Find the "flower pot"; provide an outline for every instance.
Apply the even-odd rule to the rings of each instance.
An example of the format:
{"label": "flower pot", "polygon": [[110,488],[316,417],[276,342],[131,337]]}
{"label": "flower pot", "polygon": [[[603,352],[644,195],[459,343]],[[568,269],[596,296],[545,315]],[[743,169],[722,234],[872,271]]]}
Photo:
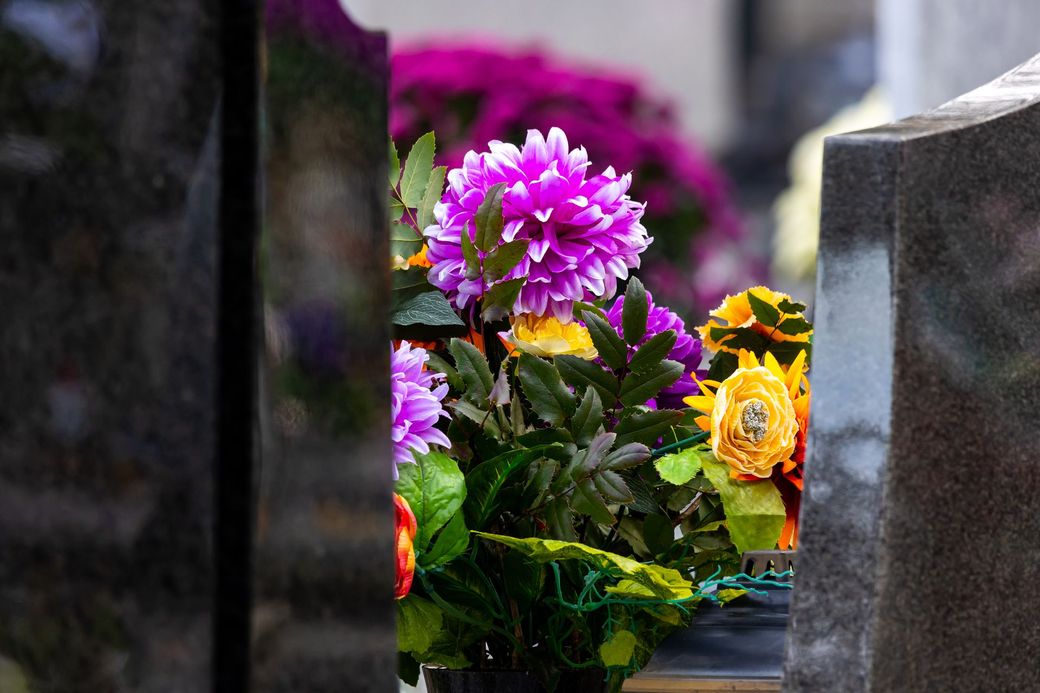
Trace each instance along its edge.
{"label": "flower pot", "polygon": [[[528,671],[506,670],[456,670],[424,666],[423,671],[428,693],[545,693],[546,689],[534,674]],[[567,670],[562,673],[557,689],[562,693],[576,692],[593,693],[606,690],[603,671],[599,669],[582,669],[578,670]]]}

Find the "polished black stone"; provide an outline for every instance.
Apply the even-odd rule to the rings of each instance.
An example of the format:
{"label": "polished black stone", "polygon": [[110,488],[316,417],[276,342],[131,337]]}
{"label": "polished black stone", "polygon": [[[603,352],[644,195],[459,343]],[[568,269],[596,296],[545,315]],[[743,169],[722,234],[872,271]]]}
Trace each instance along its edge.
{"label": "polished black stone", "polygon": [[786,658],[785,691],[963,691],[1035,689],[1040,646],[1040,599],[1031,587],[1040,577],[1040,500],[1035,435],[1040,386],[1040,61],[1036,58],[994,82],[936,110],[883,127],[829,139],[826,146],[816,320],[812,413],[798,569]]}

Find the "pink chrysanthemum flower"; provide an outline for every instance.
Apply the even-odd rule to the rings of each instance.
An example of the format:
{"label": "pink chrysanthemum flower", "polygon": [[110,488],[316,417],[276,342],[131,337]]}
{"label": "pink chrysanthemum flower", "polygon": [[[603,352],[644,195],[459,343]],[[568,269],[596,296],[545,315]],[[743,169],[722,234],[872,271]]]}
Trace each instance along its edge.
{"label": "pink chrysanthemum flower", "polygon": [[424,454],[430,451],[429,443],[450,447],[450,441],[444,433],[435,427],[440,418],[449,416],[441,404],[449,389],[447,384],[436,384],[443,378],[443,374],[433,373],[425,369],[425,363],[429,357],[424,349],[412,346],[404,340],[396,351],[391,347],[391,397],[393,454],[394,460],[393,477],[397,478],[397,463],[414,463],[413,452]]}
{"label": "pink chrysanthemum flower", "polygon": [[514,314],[555,315],[562,323],[571,321],[573,301],[589,301],[615,295],[617,280],[628,278],[629,269],[640,267],[640,254],[652,242],[640,221],[645,207],[627,196],[632,174],[618,176],[610,166],[601,174],[587,178],[588,157],[584,147],[570,150],[565,132],[554,126],[545,139],[539,130],[529,130],[523,148],[498,141],[489,142],[489,152],[467,152],[462,167],[449,171],[446,193],[434,209],[437,223],[424,230],[429,240],[428,260],[433,264],[428,276],[430,282],[445,292],[460,309],[481,296],[489,287],[479,278],[467,280],[460,235],[468,223],[470,238],[475,238],[474,214],[492,185],[506,183],[503,199],[504,229],[500,243],[530,238],[526,256],[505,278],[527,277],[513,308]]}

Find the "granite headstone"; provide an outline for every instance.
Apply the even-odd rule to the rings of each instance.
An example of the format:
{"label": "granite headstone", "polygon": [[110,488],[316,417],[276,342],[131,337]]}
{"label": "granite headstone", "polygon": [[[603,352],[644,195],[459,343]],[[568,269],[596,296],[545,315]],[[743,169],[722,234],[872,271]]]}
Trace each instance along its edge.
{"label": "granite headstone", "polygon": [[993,82],[935,110],[876,129],[830,138],[826,144],[816,315],[812,418],[797,577],[786,655],[785,691],[962,691],[1035,689],[1040,651],[1040,596],[1033,587],[1040,578],[1040,460],[1036,452],[1036,414],[1040,406],[1040,61],[1037,57]]}

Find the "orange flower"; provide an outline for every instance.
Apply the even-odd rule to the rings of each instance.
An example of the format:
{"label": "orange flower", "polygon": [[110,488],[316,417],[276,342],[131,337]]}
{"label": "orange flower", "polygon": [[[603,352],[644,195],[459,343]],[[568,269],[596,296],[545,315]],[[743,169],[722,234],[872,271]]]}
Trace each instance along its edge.
{"label": "orange flower", "polygon": [[738,358],[738,369],[723,382],[707,381],[699,382],[702,395],[685,398],[684,403],[705,414],[694,419],[698,426],[711,432],[711,445],[716,458],[730,466],[732,477],[770,478],[775,465],[789,462],[795,452],[799,423],[794,403],[795,397],[800,395],[805,359],[804,351],[798,356],[786,372],[771,354],[767,353],[761,366],[753,353],[741,349]]}
{"label": "orange flower", "polygon": [[407,259],[407,266],[428,268],[432,267],[432,263],[427,258],[428,245],[423,244],[421,250]]}
{"label": "orange flower", "polygon": [[416,519],[405,498],[393,493],[395,507],[396,565],[395,599],[403,599],[409,592],[413,581],[415,565],[415,555],[413,543],[417,530]]}
{"label": "orange flower", "polygon": [[717,340],[711,336],[712,328],[749,328],[773,342],[791,341],[796,342],[809,342],[812,330],[800,334],[788,335],[781,331],[778,326],[789,320],[804,317],[799,313],[784,313],[780,310],[782,316],[777,326],[770,327],[758,322],[751,307],[747,294],[751,294],[779,310],[778,305],[782,300],[791,301],[790,295],[774,291],[764,286],[757,286],[733,296],[727,296],[719,307],[709,313],[713,319],[706,324],[697,328],[704,346],[715,352],[721,351],[737,354],[738,350],[725,345],[734,337],[729,334]]}

